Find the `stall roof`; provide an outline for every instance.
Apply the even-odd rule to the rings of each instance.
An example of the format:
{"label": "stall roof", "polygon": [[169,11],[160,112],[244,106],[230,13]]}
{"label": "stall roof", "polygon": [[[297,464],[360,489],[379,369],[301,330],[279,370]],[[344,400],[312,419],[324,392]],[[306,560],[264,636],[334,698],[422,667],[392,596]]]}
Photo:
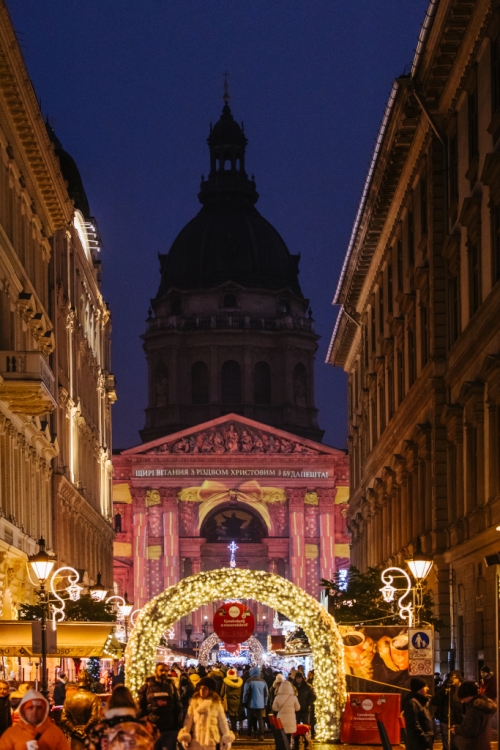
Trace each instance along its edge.
{"label": "stall roof", "polygon": [[[114,623],[90,622],[64,622],[57,625],[57,634],[56,646],[51,646],[52,637],[48,637],[48,656],[83,658],[107,656],[104,652],[104,646],[114,627]],[[38,639],[33,633],[33,625],[40,627],[39,621],[35,622],[13,621],[0,620],[0,656],[40,656],[40,649],[35,646]],[[52,627],[51,622],[47,622],[48,630]]]}

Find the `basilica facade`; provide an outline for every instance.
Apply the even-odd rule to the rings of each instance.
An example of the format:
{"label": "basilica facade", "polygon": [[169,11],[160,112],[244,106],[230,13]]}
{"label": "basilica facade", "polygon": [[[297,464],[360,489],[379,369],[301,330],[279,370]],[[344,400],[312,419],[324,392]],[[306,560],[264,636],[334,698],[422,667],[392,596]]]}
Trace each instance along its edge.
{"label": "basilica facade", "polygon": [[[199,196],[201,210],[178,235],[167,254],[160,256],[161,283],[150,308],[144,340],[149,376],[146,421],[141,434],[144,443],[114,455],[115,582],[119,592],[127,592],[137,608],[185,576],[230,565],[230,544],[238,567],[276,572],[318,598],[321,577],[329,578],[350,562],[345,522],[348,494],[348,460],[344,451],[322,445],[314,399],[314,360],[317,344],[312,313],[298,283],[298,256],[291,255],[281,236],[255,208],[258,197],[255,181],[245,172],[247,138],[231,112],[226,95],[222,115],[209,134],[210,169],[207,179],[202,178]],[[176,638],[203,638],[212,622],[212,603],[177,625]],[[266,633],[274,615],[257,604],[258,631]]]}

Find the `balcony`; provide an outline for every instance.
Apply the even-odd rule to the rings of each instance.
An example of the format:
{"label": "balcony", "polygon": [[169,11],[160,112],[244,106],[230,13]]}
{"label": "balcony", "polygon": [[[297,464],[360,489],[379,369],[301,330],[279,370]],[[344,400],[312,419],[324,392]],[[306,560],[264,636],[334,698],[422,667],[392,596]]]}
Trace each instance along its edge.
{"label": "balcony", "polygon": [[220,330],[235,329],[263,330],[276,331],[283,330],[309,332],[313,332],[313,323],[312,318],[288,315],[280,317],[258,317],[243,315],[228,315],[194,316],[185,317],[172,315],[173,316],[151,318],[148,322],[148,331],[153,332],[167,330],[193,331],[198,330],[216,329]]}
{"label": "balcony", "polygon": [[54,398],[54,388],[55,378],[42,353],[35,351],[0,351],[0,399],[6,402],[13,413],[34,416],[40,416],[55,409],[57,404]]}

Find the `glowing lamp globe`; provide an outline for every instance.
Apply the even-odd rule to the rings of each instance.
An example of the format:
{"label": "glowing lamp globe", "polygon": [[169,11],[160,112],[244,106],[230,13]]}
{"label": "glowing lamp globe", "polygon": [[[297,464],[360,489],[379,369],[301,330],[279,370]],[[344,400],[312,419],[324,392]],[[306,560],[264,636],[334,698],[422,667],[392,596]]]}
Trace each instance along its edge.
{"label": "glowing lamp globe", "polygon": [[99,602],[104,601],[107,595],[108,591],[106,587],[101,583],[101,573],[99,572],[97,576],[97,583],[89,587],[89,592],[91,597],[94,601]]}
{"label": "glowing lamp globe", "polygon": [[127,593],[125,593],[124,598],[124,604],[118,606],[121,614],[124,618],[128,618],[132,612],[134,605],[132,602],[129,602]]}
{"label": "glowing lamp globe", "polygon": [[409,568],[414,578],[418,582],[423,581],[427,577],[433,566],[433,560],[428,556],[420,552],[416,552],[413,557],[405,561]]}
{"label": "glowing lamp globe", "polygon": [[40,538],[38,542],[39,550],[36,554],[29,556],[28,563],[33,573],[41,584],[47,580],[55,564],[55,560],[46,552],[44,539]]}

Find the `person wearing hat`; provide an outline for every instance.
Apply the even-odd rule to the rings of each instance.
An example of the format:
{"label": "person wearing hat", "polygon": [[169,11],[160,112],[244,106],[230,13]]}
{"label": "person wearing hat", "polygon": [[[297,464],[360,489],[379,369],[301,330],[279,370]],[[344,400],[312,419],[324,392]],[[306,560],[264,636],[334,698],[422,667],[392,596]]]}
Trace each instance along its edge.
{"label": "person wearing hat", "polygon": [[34,747],[40,750],[70,750],[70,747],[63,733],[48,716],[49,712],[49,702],[42,694],[34,690],[29,690],[24,695],[19,705],[19,721],[4,732],[0,738],[0,750],[26,750]]}
{"label": "person wearing hat", "polygon": [[427,683],[421,678],[415,677],[410,680],[410,692],[405,701],[403,707],[403,711],[406,727],[406,750],[432,750],[434,739],[434,728],[433,721],[428,708],[429,700],[429,689]]}
{"label": "person wearing hat", "polygon": [[464,681],[458,689],[458,698],[466,707],[464,719],[460,725],[451,727],[452,736],[460,738],[460,750],[491,750],[491,722],[497,708],[496,703],[488,697],[479,694],[479,689],[474,681]]}
{"label": "person wearing hat", "polygon": [[229,728],[221,698],[216,691],[216,683],[211,677],[205,677],[200,680],[197,691],[191,701],[184,721],[184,725],[178,734],[177,738],[185,750],[215,750],[216,746],[220,745],[220,750],[230,750],[233,741],[236,737]]}
{"label": "person wearing hat", "polygon": [[159,732],[160,736],[155,745],[155,750],[175,750],[177,733],[182,724],[183,714],[183,708],[178,691],[169,675],[169,670],[166,664],[160,663],[156,665],[155,676],[147,679],[145,684],[138,690],[139,698],[140,716],[149,720]]}
{"label": "person wearing hat", "polygon": [[243,696],[243,705],[247,708],[248,730],[248,736],[252,736],[252,731],[255,727],[255,735],[258,727],[258,737],[261,742],[264,738],[264,717],[268,699],[268,688],[265,680],[261,677],[261,673],[259,667],[252,667],[249,672],[249,679],[244,683]]}
{"label": "person wearing hat", "polygon": [[461,724],[463,720],[464,708],[458,697],[458,690],[463,680],[463,676],[460,671],[454,670],[449,675],[443,684],[436,690],[434,695],[431,700],[431,706],[435,707],[434,717],[439,723],[439,729],[443,744],[443,750],[449,750],[449,747],[456,750],[457,746],[452,735],[450,744],[448,740],[450,726]]}
{"label": "person wearing hat", "polygon": [[222,693],[221,697],[226,700],[226,707],[230,725],[233,732],[238,736],[237,721],[242,719],[242,700],[243,682],[242,678],[237,675],[236,669],[230,668],[227,672],[226,676],[223,681]]}
{"label": "person wearing hat", "polygon": [[496,702],[497,696],[497,686],[495,677],[493,673],[488,666],[483,666],[480,671],[480,678],[481,676],[479,691],[480,694]]}

